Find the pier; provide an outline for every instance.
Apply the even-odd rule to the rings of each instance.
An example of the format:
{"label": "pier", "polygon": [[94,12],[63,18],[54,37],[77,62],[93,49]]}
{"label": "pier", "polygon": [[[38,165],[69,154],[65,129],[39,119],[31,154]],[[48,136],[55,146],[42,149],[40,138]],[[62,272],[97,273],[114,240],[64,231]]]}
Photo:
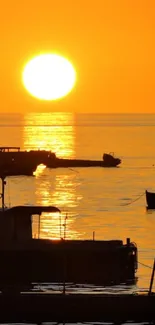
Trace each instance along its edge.
{"label": "pier", "polygon": [[0,295],[0,323],[17,323],[24,322],[39,324],[46,322],[68,323],[83,322],[111,322],[119,324],[123,323],[127,321],[138,322],[146,321],[153,322],[155,321],[155,295],[150,296],[146,294],[140,295],[127,294],[113,295],[89,294],[70,294],[52,293],[48,294],[42,293],[25,293],[18,295]]}

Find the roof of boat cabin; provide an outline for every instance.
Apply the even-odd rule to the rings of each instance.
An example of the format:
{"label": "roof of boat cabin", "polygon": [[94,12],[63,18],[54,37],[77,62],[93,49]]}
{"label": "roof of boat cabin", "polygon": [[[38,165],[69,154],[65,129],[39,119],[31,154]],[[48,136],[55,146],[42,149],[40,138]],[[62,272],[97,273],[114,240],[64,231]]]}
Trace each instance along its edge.
{"label": "roof of boat cabin", "polygon": [[5,147],[0,147],[0,151],[3,151],[8,150],[8,151],[13,149],[14,150],[18,150],[19,152],[20,148],[21,147],[16,147],[10,146],[12,147],[7,146]]}
{"label": "roof of boat cabin", "polygon": [[20,214],[29,215],[40,215],[44,212],[50,212],[54,213],[57,212],[61,212],[61,210],[56,207],[52,206],[16,206],[14,207],[8,208],[5,210],[1,212],[5,214],[6,215],[16,215]]}

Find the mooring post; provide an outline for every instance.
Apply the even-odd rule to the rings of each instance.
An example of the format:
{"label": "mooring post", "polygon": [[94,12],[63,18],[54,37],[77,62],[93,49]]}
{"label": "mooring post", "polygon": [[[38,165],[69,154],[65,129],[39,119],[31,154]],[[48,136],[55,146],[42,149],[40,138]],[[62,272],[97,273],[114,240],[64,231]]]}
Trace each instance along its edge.
{"label": "mooring post", "polygon": [[63,281],[63,292],[62,292],[64,296],[66,293],[66,244],[64,239],[63,244],[63,250],[64,248],[63,257],[63,278],[64,276]]}
{"label": "mooring post", "polygon": [[154,261],[152,273],[151,277],[149,290],[148,295],[151,295],[153,283],[155,270],[155,259],[154,257]]}
{"label": "mooring post", "polygon": [[38,239],[40,239],[40,214],[39,214],[38,227]]}

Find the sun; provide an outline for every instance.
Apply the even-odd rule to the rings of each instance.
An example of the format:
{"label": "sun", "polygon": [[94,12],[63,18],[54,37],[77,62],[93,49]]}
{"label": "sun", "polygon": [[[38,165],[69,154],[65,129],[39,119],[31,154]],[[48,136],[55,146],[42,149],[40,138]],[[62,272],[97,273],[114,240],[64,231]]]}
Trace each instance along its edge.
{"label": "sun", "polygon": [[22,78],[24,86],[29,93],[33,96],[39,99],[44,100],[56,100],[67,95],[71,91],[75,84],[76,80],[76,73],[74,68],[70,61],[63,57],[59,55],[55,54],[42,54],[35,57],[28,62],[24,68],[22,74]]}

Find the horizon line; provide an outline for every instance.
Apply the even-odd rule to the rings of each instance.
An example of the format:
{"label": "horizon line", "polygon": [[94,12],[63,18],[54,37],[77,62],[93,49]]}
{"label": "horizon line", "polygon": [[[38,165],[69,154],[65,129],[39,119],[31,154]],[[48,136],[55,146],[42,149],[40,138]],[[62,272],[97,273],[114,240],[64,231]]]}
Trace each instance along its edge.
{"label": "horizon line", "polygon": [[78,112],[62,111],[44,111],[46,112],[40,111],[33,111],[29,112],[0,112],[0,114],[6,115],[21,114],[19,115],[32,114],[52,114],[52,113],[75,114],[75,115],[77,114],[98,115],[155,115],[155,111],[154,113],[142,112],[144,113],[136,112],[122,112],[124,113],[118,112],[119,113],[113,112],[108,112],[110,113],[104,112]]}

